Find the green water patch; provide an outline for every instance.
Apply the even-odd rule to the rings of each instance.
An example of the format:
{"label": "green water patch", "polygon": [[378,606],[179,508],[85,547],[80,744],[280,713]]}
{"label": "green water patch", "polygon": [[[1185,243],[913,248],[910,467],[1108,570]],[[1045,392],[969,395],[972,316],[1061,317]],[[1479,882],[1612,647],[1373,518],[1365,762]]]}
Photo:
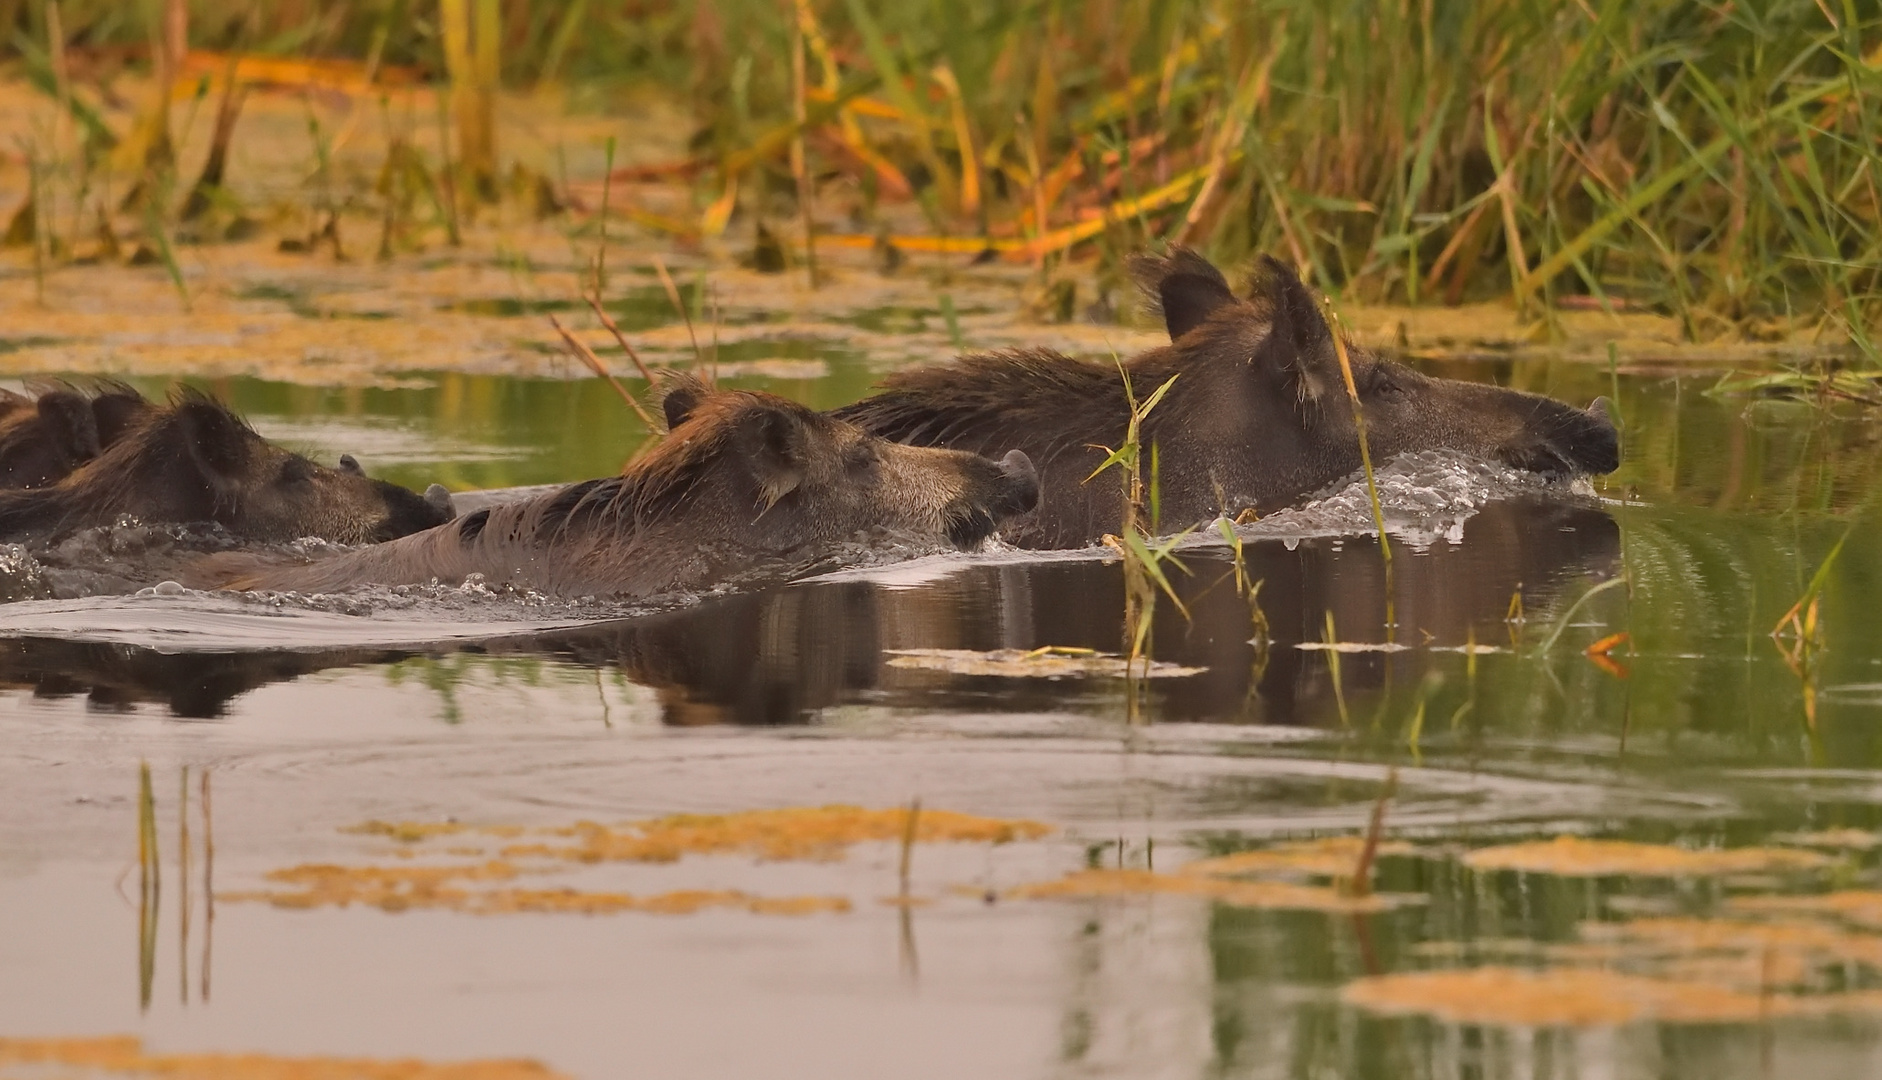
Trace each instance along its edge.
{"label": "green water patch", "polygon": [[28,337],[10,338],[0,337],[0,356],[25,350],[50,347],[64,344],[67,339],[47,336],[26,336]]}
{"label": "green water patch", "polygon": [[[271,424],[290,426],[292,434],[284,440],[331,462],[341,453],[351,453],[376,476],[419,489],[435,481],[455,490],[574,481],[616,473],[649,434],[609,385],[597,378],[529,379],[450,372],[415,372],[381,386],[323,387],[243,377],[188,381],[208,389],[268,432]],[[706,358],[724,385],[777,393],[819,408],[831,408],[865,395],[874,379],[858,353],[816,340],[748,341],[713,345],[706,341]],[[638,392],[646,389],[619,351],[603,353],[627,385]],[[166,394],[170,380],[138,377],[130,382],[151,398]],[[375,460],[374,446],[392,446],[389,460]]]}
{"label": "green water patch", "polygon": [[293,314],[310,319],[349,319],[369,321],[381,321],[396,318],[395,312],[367,307],[353,308],[317,303],[312,286],[294,286],[271,282],[255,282],[243,286],[232,293],[235,300],[276,302],[282,304]]}
{"label": "green water patch", "polygon": [[[601,306],[623,330],[633,332],[667,325],[677,318],[671,297],[660,285],[611,290]],[[440,310],[483,316],[508,318],[588,311],[590,306],[582,300],[571,298],[544,298],[515,295],[451,300],[440,303]],[[697,312],[703,290],[697,283],[676,284],[681,301],[690,313]],[[724,320],[729,324],[763,320],[763,314],[740,313]]]}

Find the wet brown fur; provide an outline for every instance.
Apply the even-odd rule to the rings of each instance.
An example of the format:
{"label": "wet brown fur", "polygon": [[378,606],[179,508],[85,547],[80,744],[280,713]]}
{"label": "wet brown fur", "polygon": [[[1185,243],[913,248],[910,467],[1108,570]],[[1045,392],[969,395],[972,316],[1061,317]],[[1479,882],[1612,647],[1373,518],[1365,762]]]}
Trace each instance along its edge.
{"label": "wet brown fur", "polygon": [[[1248,296],[1237,299],[1219,271],[1192,251],[1177,247],[1169,256],[1138,258],[1133,269],[1164,315],[1173,342],[1122,362],[1080,360],[1044,349],[963,356],[948,363],[896,372],[877,395],[835,411],[835,415],[902,443],[986,452],[996,447],[1025,450],[1041,471],[1042,508],[1002,532],[1022,547],[1079,547],[1118,529],[1124,493],[1118,471],[1086,480],[1125,436],[1131,409],[1124,378],[1140,402],[1169,382],[1171,388],[1142,425],[1144,480],[1158,487],[1162,529],[1169,531],[1250,508],[1264,514],[1285,507],[1359,469],[1358,439],[1329,328],[1315,300],[1289,268],[1266,259]],[[1375,465],[1407,450],[1452,449],[1543,472],[1610,471],[1619,462],[1615,432],[1602,407],[1584,411],[1535,394],[1429,376],[1348,344]]]}
{"label": "wet brown fur", "polygon": [[63,382],[33,387],[31,396],[0,391],[0,489],[40,488],[53,484],[95,457],[122,434],[128,423],[151,407],[136,391],[123,383],[103,382],[88,390]]}
{"label": "wet brown fur", "polygon": [[0,542],[43,539],[90,526],[109,525],[125,514],[149,523],[213,522],[239,536],[259,540],[290,540],[308,535],[355,543],[390,539],[449,520],[449,514],[406,489],[342,470],[329,469],[265,441],[219,401],[192,389],[179,389],[167,405],[136,408],[124,399],[94,411],[99,428],[118,433],[95,457],[52,484],[31,490],[0,491]]}
{"label": "wet brown fur", "polygon": [[547,494],[493,507],[399,541],[302,565],[267,566],[252,557],[215,557],[203,563],[201,583],[224,587],[325,592],[363,584],[458,583],[477,573],[493,585],[512,584],[555,595],[637,598],[706,586],[759,566],[806,566],[864,533],[881,530],[974,547],[1004,520],[1037,504],[1037,479],[1023,456],[999,464],[971,454],[902,447],[773,395],[738,391],[714,392],[682,379],[663,403],[672,428],[661,444],[620,476],[579,483]]}

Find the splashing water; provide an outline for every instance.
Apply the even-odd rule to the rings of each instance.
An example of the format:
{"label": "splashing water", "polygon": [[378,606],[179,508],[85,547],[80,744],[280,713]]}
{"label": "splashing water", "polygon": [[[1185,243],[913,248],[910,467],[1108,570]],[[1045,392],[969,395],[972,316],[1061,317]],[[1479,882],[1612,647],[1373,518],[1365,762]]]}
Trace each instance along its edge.
{"label": "splashing water", "polygon": [[[1451,451],[1419,451],[1400,454],[1375,471],[1375,482],[1387,533],[1419,551],[1441,540],[1454,544],[1461,541],[1464,522],[1492,502],[1523,497],[1580,500],[1594,499],[1592,484],[1584,477],[1555,479]],[[1371,536],[1376,534],[1364,475],[1357,472],[1323,489],[1301,506],[1283,510],[1237,529],[1243,539],[1295,541],[1323,536]]]}

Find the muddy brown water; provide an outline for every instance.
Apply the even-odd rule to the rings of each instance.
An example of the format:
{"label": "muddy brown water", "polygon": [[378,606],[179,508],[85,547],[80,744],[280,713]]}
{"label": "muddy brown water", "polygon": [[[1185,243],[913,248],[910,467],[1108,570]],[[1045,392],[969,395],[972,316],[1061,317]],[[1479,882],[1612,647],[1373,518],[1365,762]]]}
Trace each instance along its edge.
{"label": "muddy brown water", "polygon": [[[596,623],[593,609],[446,590],[279,604],[185,593],[0,606],[0,1076],[38,1075],[15,1039],[136,1034],[149,1054],[264,1052],[286,1058],[533,1059],[562,1076],[1855,1077],[1882,1069],[1882,923],[1864,903],[1882,840],[1882,568],[1875,529],[1857,513],[1872,481],[1876,421],[1811,405],[1709,396],[1710,379],[1562,364],[1476,362],[1433,368],[1583,399],[1618,388],[1627,446],[1621,473],[1577,489],[1528,484],[1452,461],[1409,462],[1387,477],[1391,579],[1351,486],[1319,508],[1241,531],[1266,641],[1220,537],[1193,537],[1154,629],[1154,659],[1197,672],[1147,680],[1140,723],[1127,720],[1125,683],[1101,674],[1014,674],[1120,644],[1123,573],[1103,552],[923,557]],[[594,381],[415,372],[381,388],[325,389],[231,377],[214,383],[267,434],[330,454],[353,452],[378,476],[464,488],[559,482],[613,471],[642,435]],[[505,846],[600,824],[840,804],[892,810],[916,800],[928,815],[946,811],[1049,825],[1044,837],[912,844],[879,834],[804,858],[691,847],[668,861],[553,856]],[[1190,862],[1363,835],[1394,768],[1372,888],[1390,903],[1356,910],[1345,860],[1203,887]],[[734,381],[829,406],[861,394],[873,375],[857,351],[805,342],[757,343]],[[1645,867],[1477,868],[1477,849],[1567,835],[1641,843]],[[281,872],[312,866],[433,868],[446,884],[285,897]],[[1616,980],[1540,997],[1419,983],[1395,1000],[1386,978],[1447,971]],[[1792,656],[1769,634],[1855,519],[1824,581],[1817,645]],[[1679,849],[1805,852],[1761,869],[1655,869]],[[357,831],[369,821],[461,825],[439,834]]]}

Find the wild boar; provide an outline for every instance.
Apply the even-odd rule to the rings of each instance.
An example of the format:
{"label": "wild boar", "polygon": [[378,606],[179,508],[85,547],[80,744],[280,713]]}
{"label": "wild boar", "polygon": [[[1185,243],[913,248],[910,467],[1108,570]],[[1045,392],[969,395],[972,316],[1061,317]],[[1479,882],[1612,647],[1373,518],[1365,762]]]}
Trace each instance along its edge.
{"label": "wild boar", "polygon": [[163,407],[148,403],[140,411],[121,399],[93,412],[94,430],[118,433],[94,458],[47,487],[0,492],[0,541],[42,540],[85,527],[111,524],[125,514],[149,523],[214,522],[240,538],[281,542],[311,536],[352,544],[389,540],[451,520],[449,497],[440,487],[424,496],[348,469],[330,469],[264,440],[223,404],[196,390],[181,389]]}
{"label": "wild boar", "polygon": [[206,559],[195,583],[235,588],[327,592],[364,584],[458,583],[477,573],[492,585],[510,584],[554,595],[638,598],[702,588],[756,568],[806,567],[869,532],[884,532],[966,548],[977,546],[1004,522],[1037,506],[1038,478],[1025,454],[1014,452],[997,462],[969,453],[901,446],[777,396],[754,392],[710,390],[684,379],[663,398],[669,433],[655,449],[620,476],[583,482],[550,493],[491,507],[402,540],[301,565],[259,566],[250,555]]}
{"label": "wild boar", "polygon": [[[1139,402],[1175,379],[1140,428],[1146,483],[1155,451],[1161,527],[1171,530],[1251,509],[1266,513],[1283,508],[1361,467],[1357,430],[1328,322],[1293,270],[1265,257],[1249,297],[1237,299],[1219,270],[1194,252],[1178,246],[1166,257],[1139,257],[1132,268],[1161,308],[1172,342],[1118,364],[1075,359],[1047,349],[972,355],[891,375],[879,394],[835,411],[834,416],[901,443],[984,452],[994,447],[1022,449],[1036,462],[1042,481],[1041,510],[1002,533],[1016,545],[1039,548],[1078,547],[1119,529],[1123,503],[1119,480],[1109,475],[1085,481],[1125,436],[1131,409],[1123,374]],[[1603,398],[1584,411],[1539,395],[1425,375],[1350,344],[1347,349],[1375,464],[1407,450],[1451,449],[1548,474],[1605,473],[1618,466],[1618,440]]]}
{"label": "wild boar", "polygon": [[62,383],[41,387],[31,396],[0,391],[0,489],[37,488],[54,483],[95,457],[149,410],[150,404],[126,384],[107,382],[90,392]]}

